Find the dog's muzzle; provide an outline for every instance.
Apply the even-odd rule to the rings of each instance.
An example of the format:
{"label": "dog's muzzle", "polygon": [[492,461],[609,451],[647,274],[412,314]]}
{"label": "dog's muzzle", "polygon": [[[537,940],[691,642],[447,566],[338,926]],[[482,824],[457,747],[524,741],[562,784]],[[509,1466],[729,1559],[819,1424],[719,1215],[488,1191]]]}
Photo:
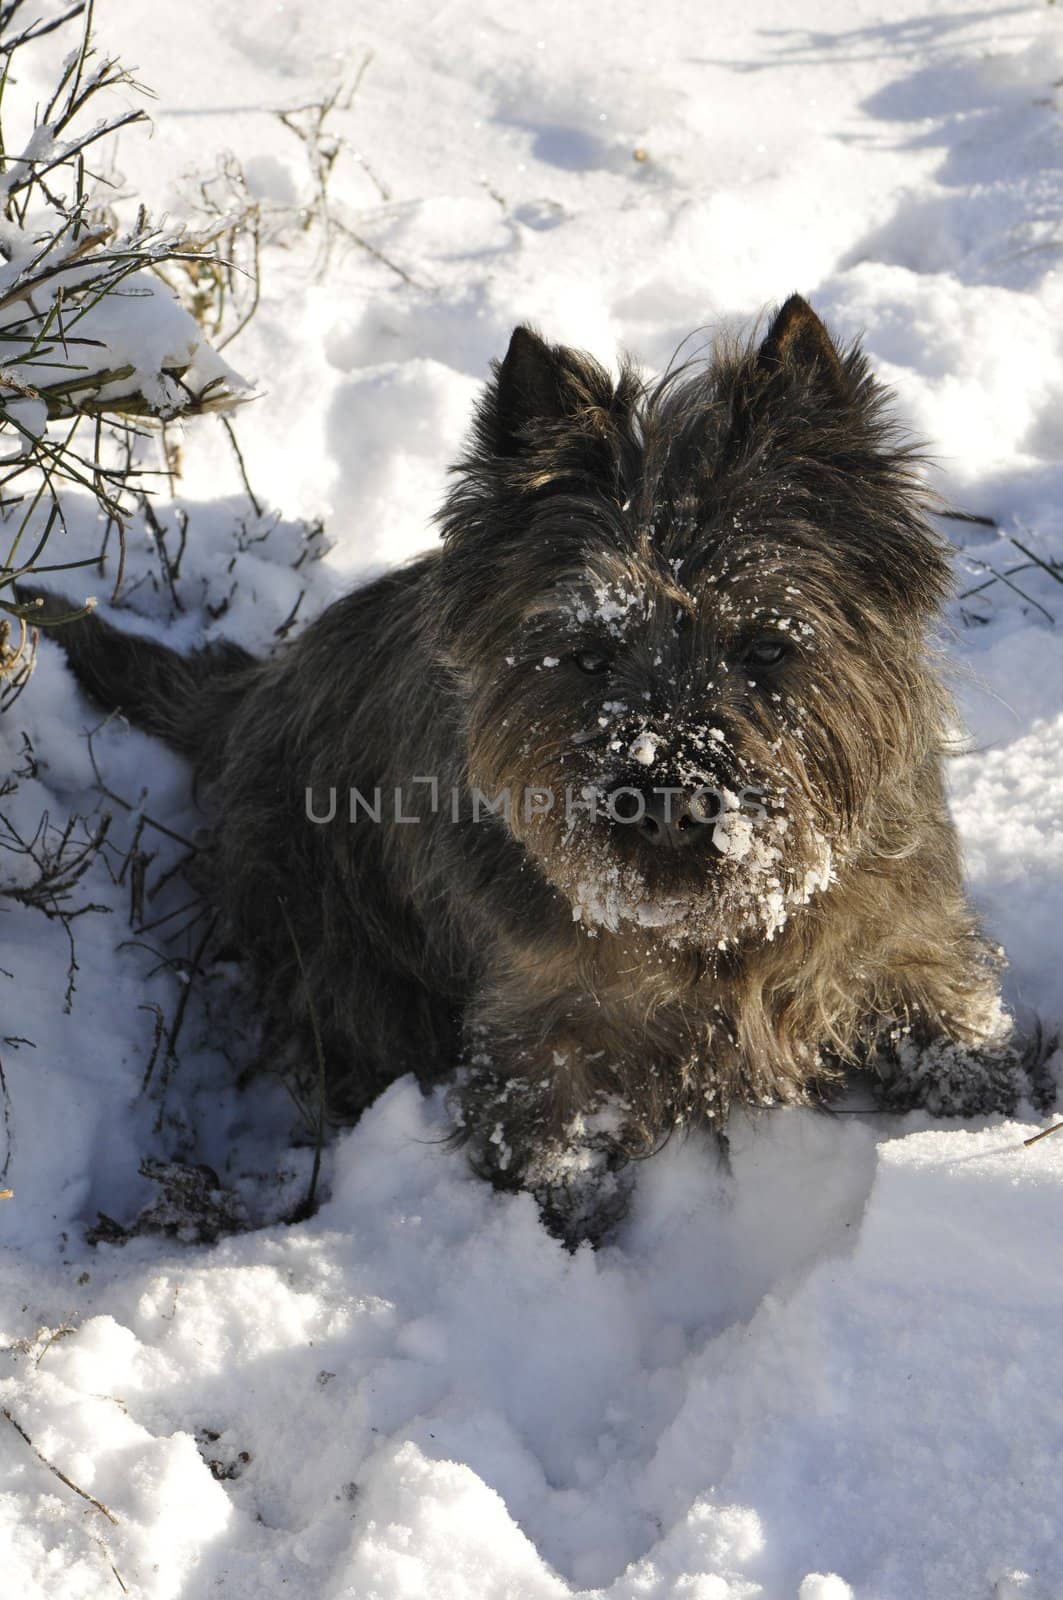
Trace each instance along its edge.
{"label": "dog's muzzle", "polygon": [[719,798],[712,790],[637,784],[617,784],[605,796],[606,812],[616,826],[629,830],[640,843],[657,849],[677,851],[697,846],[712,846],[713,825],[722,813]]}

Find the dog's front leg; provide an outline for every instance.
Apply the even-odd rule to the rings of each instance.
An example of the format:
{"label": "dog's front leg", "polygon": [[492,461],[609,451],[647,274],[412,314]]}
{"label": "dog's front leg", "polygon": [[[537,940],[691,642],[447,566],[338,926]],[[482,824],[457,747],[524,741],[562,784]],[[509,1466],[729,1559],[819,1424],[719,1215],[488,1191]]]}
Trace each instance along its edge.
{"label": "dog's front leg", "polygon": [[454,1097],[459,1137],[466,1142],[474,1169],[502,1190],[526,1189],[537,1197],[547,1226],[572,1247],[584,1240],[596,1242],[624,1215],[632,1182],[624,1171],[636,1142],[623,1092],[625,1074],[620,1041],[601,1027],[600,1012],[585,994],[535,996],[504,985],[486,988],[467,1014],[465,1060],[461,1081]]}
{"label": "dog's front leg", "polygon": [[1056,1084],[1048,1061],[1058,1041],[1045,1038],[1038,1028],[1025,1037],[1000,1010],[996,1029],[980,1029],[916,1003],[908,1009],[905,1021],[888,1027],[878,1040],[877,1063],[879,1074],[877,1097],[883,1108],[901,1112],[921,1108],[936,1116],[982,1117],[993,1114],[1014,1115],[1021,1100],[1026,1099],[1043,1112],[1055,1104]]}

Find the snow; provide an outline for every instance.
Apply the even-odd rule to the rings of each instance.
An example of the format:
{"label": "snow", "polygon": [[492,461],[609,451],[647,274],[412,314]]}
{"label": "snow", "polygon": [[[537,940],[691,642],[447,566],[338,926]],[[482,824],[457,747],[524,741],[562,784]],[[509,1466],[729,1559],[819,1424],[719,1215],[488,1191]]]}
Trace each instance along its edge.
{"label": "snow", "polygon": [[632,742],[627,753],[631,759],[644,766],[652,766],[657,754],[657,742],[651,733],[643,731]]}
{"label": "snow", "polygon": [[[66,933],[34,908],[0,900],[0,1188],[0,1492],[0,1573],[18,1600],[149,1600],[318,1594],[325,1600],[1054,1600],[1063,1590],[1059,1505],[1063,1133],[1026,1147],[1033,1120],[961,1125],[868,1113],[858,1094],[833,1118],[795,1109],[735,1121],[727,1161],[707,1140],[677,1140],[639,1170],[631,1215],[606,1248],[569,1255],[544,1232],[530,1197],[495,1195],[444,1145],[445,1107],[403,1079],[325,1151],[322,1210],[296,1226],[280,1222],[305,1191],[312,1159],[280,1084],[265,1076],[238,1092],[225,1052],[244,1024],[195,989],[176,1064],[159,1059],[143,1093],[158,1008],[171,1021],[181,983],[157,958],[166,929],[135,936],[121,863],[144,816],[189,839],[199,823],[182,764],[141,733],[100,721],[47,641],[30,685],[0,725],[5,772],[20,774],[3,811],[23,835],[112,811],[112,848],[77,885],[76,961],[69,1003]],[[1063,119],[1063,31],[1056,6],[825,0],[801,14],[777,0],[561,5],[502,15],[464,0],[324,7],[294,0],[263,14],[225,0],[170,7],[97,0],[100,38],[156,90],[154,137],[126,129],[117,156],[130,195],[180,220],[217,155],[231,149],[273,220],[313,204],[313,178],[301,141],[271,113],[308,105],[371,58],[352,103],[329,124],[344,140],[329,183],[332,216],[356,236],[265,249],[260,311],[224,354],[257,390],[233,421],[262,515],[250,508],[220,423],[205,417],[182,434],[188,540],[172,603],[147,533],[131,531],[123,622],[186,647],[207,634],[267,650],[299,601],[297,626],[351,582],[423,547],[480,380],[521,319],[610,360],[626,348],[655,368],[800,289],[845,338],[858,334],[936,459],[943,498],[998,525],[942,524],[962,547],[946,649],[967,731],[949,779],[975,899],[1010,958],[1008,1001],[1051,1033],[1063,1016],[1063,592],[1046,564],[1063,558]],[[211,1166],[256,1226],[193,1244],[157,1234],[89,1245],[99,1212],[126,1226],[160,1194],[139,1163],[180,1157]],[[189,353],[159,291],[106,329],[110,345],[151,335],[160,368]],[[57,561],[98,549],[95,508],[80,508]],[[161,873],[183,849],[147,822],[139,839]],[[24,75],[4,96],[46,99],[50,80]],[[106,602],[114,571],[68,577]],[[30,881],[28,862],[4,849],[3,883]],[[602,595],[603,618],[621,627],[631,597]],[[160,515],[176,549],[177,520],[161,494]],[[159,897],[158,916],[181,906],[175,886]]]}

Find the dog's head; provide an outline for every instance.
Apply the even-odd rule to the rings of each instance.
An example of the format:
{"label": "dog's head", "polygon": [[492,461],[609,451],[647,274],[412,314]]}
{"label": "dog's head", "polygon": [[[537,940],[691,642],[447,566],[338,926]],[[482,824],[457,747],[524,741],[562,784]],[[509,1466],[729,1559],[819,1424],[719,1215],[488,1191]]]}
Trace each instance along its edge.
{"label": "dog's head", "polygon": [[913,453],[899,438],[858,348],[841,354],[808,304],[795,296],[780,310],[761,344],[718,346],[709,359],[647,388],[628,365],[615,381],[591,359],[519,327],[481,402],[470,447],[441,515],[445,542],[435,599],[439,650],[468,697],[468,780],[493,799],[506,792],[508,825],[587,924],[660,926],[668,937],[716,944],[754,933],[770,937],[793,909],[827,886],[834,864],[865,834],[884,788],[902,785],[941,737],[942,697],[926,659],[926,632],[947,590],[946,550],[928,526]]}

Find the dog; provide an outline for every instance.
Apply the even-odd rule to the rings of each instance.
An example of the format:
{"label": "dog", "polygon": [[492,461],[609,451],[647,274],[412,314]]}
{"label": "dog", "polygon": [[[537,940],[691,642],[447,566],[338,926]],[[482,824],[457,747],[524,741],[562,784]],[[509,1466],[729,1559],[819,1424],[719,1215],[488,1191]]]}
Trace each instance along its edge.
{"label": "dog", "polygon": [[[549,1225],[569,1242],[600,1238],[624,1208],[632,1159],[652,1152],[676,1127],[724,1128],[731,1107],[825,1102],[854,1067],[873,1073],[882,1104],[962,1115],[1012,1110],[1023,1088],[1022,1054],[1000,1000],[999,963],[967,901],[942,775],[953,713],[931,642],[950,584],[949,549],[934,530],[916,455],[858,345],[840,349],[810,306],[795,294],[775,313],[764,337],[718,342],[710,355],[649,384],[627,363],[615,379],[593,359],[519,326],[487,384],[440,515],[441,546],[340,599],[268,660],[223,642],[184,657],[91,615],[55,629],[85,690],[189,756],[212,814],[213,880],[226,927],[251,972],[266,1031],[305,1064],[322,1051],[334,1115],[351,1119],[405,1072],[427,1084],[451,1073],[456,1138],[495,1185],[536,1193]],[[44,599],[41,621],[70,608]]]}

